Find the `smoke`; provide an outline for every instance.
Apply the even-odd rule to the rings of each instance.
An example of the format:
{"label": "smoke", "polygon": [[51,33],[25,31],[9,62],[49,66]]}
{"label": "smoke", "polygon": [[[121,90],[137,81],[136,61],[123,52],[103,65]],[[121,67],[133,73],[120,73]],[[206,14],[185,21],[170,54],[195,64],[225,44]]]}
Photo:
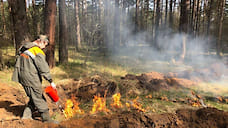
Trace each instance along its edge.
{"label": "smoke", "polygon": [[[110,56],[111,60],[127,68],[127,70],[139,73],[145,72],[156,71],[165,73],[170,72],[180,72],[188,70],[199,70],[203,69],[210,68],[210,72],[212,72],[220,73],[221,77],[224,75],[227,68],[223,61],[222,61],[216,57],[215,52],[210,51],[211,48],[210,43],[216,40],[213,37],[199,36],[196,37],[177,32],[174,30],[167,27],[163,24],[160,24],[161,28],[157,30],[158,35],[157,36],[156,41],[154,40],[155,35],[155,30],[150,27],[153,25],[148,25],[147,31],[134,32],[135,26],[133,21],[135,21],[134,16],[134,10],[127,13],[126,10],[121,10],[112,6],[114,8],[104,8],[109,10],[109,14],[105,19],[105,24],[107,28],[106,36],[108,43],[106,43],[109,50],[111,54]],[[185,57],[183,63],[179,63],[183,49],[183,41],[186,37],[186,52]],[[115,37],[114,32],[118,31],[120,37]],[[218,67],[213,67],[213,63],[219,65]],[[112,41],[118,38],[119,42]],[[155,47],[155,42],[158,45]],[[215,70],[219,70],[218,72]],[[108,6],[111,7],[111,5]]]}

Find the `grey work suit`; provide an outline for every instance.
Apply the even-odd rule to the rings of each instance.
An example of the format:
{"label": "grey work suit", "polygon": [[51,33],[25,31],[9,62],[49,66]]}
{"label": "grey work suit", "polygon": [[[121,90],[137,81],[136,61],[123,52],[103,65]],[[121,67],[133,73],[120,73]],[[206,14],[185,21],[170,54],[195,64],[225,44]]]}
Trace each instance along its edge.
{"label": "grey work suit", "polygon": [[44,52],[37,46],[33,43],[32,42],[28,42],[19,49],[19,54],[17,58],[13,75],[12,80],[18,82],[23,86],[26,93],[30,100],[28,103],[28,107],[33,110],[36,107],[40,113],[48,111],[48,106],[46,100],[43,95],[42,86],[42,77],[43,77],[51,83],[52,79],[50,74],[50,70],[48,65],[46,61]]}

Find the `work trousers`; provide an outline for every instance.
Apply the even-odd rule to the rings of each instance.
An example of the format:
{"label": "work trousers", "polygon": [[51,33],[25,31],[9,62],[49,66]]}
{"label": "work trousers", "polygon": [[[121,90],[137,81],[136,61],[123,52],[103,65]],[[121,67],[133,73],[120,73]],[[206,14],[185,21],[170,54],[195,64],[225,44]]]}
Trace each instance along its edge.
{"label": "work trousers", "polygon": [[36,108],[37,108],[40,113],[47,112],[49,110],[48,107],[46,100],[43,94],[42,88],[40,87],[24,86],[23,86],[26,93],[29,98],[29,101],[27,105],[32,111]]}

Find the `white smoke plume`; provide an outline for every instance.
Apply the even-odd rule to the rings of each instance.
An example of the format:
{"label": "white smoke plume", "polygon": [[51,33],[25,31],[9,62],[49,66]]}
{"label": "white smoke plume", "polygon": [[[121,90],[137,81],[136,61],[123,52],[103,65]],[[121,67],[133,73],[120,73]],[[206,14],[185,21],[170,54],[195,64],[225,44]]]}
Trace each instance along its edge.
{"label": "white smoke plume", "polygon": [[[185,35],[181,33],[175,31],[167,27],[162,27],[164,28],[158,30],[159,36],[158,34],[157,39],[159,50],[153,46],[154,42],[151,38],[153,36],[151,33],[152,30],[144,31],[140,31],[136,33],[132,32],[134,31],[134,11],[126,15],[125,10],[121,10],[118,8],[113,8],[108,12],[112,12],[105,19],[105,24],[107,27],[107,37],[108,41],[107,46],[111,53],[110,58],[115,62],[125,67],[131,71],[135,72],[140,73],[144,72],[157,71],[165,73],[170,72],[180,72],[188,70],[198,70],[210,68],[210,72],[219,72],[222,78],[226,74],[227,68],[225,63],[215,55],[215,51],[210,51],[211,46],[209,44],[214,41],[213,37],[208,37],[202,36],[194,37],[190,35]],[[182,52],[182,44],[184,35],[186,38],[186,54],[185,59],[182,63],[178,63],[180,56]],[[119,29],[120,41],[120,45],[110,43],[117,37],[113,37],[114,31]],[[114,17],[114,13],[118,13],[117,20],[119,23],[114,24],[114,19],[110,17]],[[213,67],[213,65],[220,65],[217,67]],[[115,26],[119,24],[121,26]],[[196,75],[193,72],[192,75]],[[213,71],[218,70],[220,71]]]}

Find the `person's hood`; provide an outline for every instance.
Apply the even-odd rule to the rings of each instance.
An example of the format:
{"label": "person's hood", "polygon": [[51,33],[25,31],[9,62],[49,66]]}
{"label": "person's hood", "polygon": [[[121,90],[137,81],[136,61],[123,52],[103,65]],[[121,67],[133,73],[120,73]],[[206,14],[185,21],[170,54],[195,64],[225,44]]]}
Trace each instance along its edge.
{"label": "person's hood", "polygon": [[29,49],[35,46],[37,46],[35,43],[31,42],[26,42],[26,43],[22,45],[19,49],[19,54],[20,54]]}
{"label": "person's hood", "polygon": [[37,46],[35,43],[31,42],[27,42],[22,46],[27,49],[28,49],[32,47]]}

